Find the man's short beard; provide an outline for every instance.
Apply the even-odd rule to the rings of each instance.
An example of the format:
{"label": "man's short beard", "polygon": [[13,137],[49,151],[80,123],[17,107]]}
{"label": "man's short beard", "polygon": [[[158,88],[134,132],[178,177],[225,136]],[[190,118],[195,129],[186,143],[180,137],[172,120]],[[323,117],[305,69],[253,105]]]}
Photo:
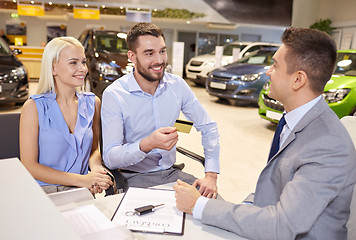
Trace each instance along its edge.
{"label": "man's short beard", "polygon": [[[139,70],[141,69],[137,68],[137,72],[143,77],[147,80],[151,82],[154,82],[159,81],[163,78],[164,74],[164,70],[162,73],[162,76],[159,78],[153,78],[150,76]],[[168,64],[163,64],[163,69],[165,69],[167,65]]]}
{"label": "man's short beard", "polygon": [[138,73],[147,80],[151,82],[159,81],[163,78],[164,74],[162,74],[162,77],[158,78],[152,78],[151,76],[147,75],[143,72],[142,72],[138,69],[137,68]]}

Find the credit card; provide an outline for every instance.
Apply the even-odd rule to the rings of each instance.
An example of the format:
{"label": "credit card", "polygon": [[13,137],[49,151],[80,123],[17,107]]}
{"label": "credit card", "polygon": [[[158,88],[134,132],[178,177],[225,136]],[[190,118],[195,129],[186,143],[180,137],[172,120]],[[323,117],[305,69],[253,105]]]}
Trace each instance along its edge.
{"label": "credit card", "polygon": [[177,131],[187,133],[189,133],[193,125],[193,122],[184,120],[181,120],[177,119],[174,125],[175,128],[176,126]]}

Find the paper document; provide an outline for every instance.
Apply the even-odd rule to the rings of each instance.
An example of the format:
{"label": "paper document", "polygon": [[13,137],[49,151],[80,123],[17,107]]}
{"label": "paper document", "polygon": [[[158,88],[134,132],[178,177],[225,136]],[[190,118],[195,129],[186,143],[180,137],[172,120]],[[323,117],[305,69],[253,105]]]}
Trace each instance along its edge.
{"label": "paper document", "polygon": [[[183,235],[185,214],[177,209],[175,206],[175,191],[171,190],[160,189],[138,188],[130,187],[123,198],[114,215],[112,220],[116,225],[124,226],[128,229],[136,231],[140,231],[160,233],[168,233],[172,234]],[[165,206],[159,208],[155,211],[142,215],[133,214],[135,208],[136,209],[144,206],[151,205],[155,206],[163,204]]]}
{"label": "paper document", "polygon": [[117,226],[111,221],[96,207],[92,204],[87,205],[75,208],[71,210],[62,212],[62,213],[65,218],[77,233],[81,236],[83,236],[110,229]]}

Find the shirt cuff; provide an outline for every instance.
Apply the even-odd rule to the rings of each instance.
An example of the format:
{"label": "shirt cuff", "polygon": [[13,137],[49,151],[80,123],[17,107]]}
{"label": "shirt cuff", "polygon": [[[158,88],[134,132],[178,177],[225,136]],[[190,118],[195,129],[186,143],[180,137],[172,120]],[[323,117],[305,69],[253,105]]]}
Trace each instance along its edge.
{"label": "shirt cuff", "polygon": [[200,197],[199,197],[192,211],[193,217],[194,219],[201,220],[202,218],[202,214],[205,207],[209,199],[210,198],[207,198],[202,196]]}

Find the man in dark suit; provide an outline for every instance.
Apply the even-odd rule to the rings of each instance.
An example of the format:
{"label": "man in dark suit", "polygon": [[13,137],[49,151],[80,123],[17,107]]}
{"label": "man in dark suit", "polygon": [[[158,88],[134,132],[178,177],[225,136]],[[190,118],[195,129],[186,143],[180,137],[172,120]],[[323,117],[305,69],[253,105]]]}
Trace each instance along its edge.
{"label": "man in dark suit", "polygon": [[[356,157],[355,148],[349,135],[334,112],[330,109],[321,95],[325,85],[330,78],[334,68],[336,56],[336,49],[334,41],[326,34],[317,30],[290,27],[286,29],[282,37],[282,45],[273,58],[274,63],[267,72],[271,80],[269,96],[283,103],[285,111],[276,132],[268,162],[260,175],[252,201],[248,203],[234,204],[223,201],[201,197],[193,187],[179,180],[175,186],[177,206],[179,210],[192,214],[194,218],[199,219],[205,224],[216,226],[234,232],[238,235],[252,239],[347,239],[347,233],[346,224],[349,218],[351,197],[356,180]],[[276,133],[281,129],[280,136]]]}

